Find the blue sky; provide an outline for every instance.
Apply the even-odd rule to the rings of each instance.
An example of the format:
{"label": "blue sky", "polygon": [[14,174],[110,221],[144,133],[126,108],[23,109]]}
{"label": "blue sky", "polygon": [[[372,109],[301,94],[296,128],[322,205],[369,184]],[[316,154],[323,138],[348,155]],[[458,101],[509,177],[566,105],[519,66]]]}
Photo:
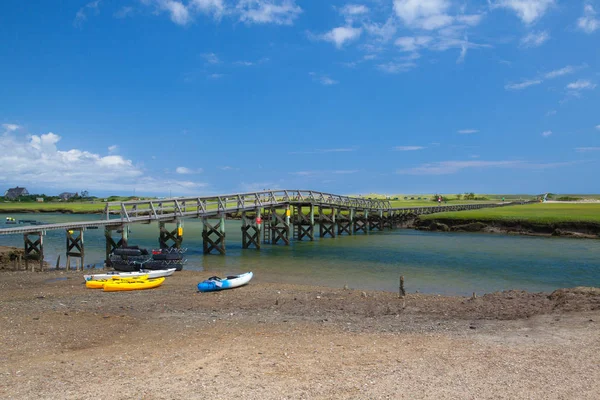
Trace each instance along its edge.
{"label": "blue sky", "polygon": [[600,182],[596,177],[600,161],[600,0],[366,0],[362,1],[226,0],[34,1],[6,0],[0,6],[0,191],[19,184],[32,192],[54,194],[67,190],[88,190],[92,195],[123,194],[174,196],[240,192],[277,188],[321,190],[340,194],[462,192],[497,193],[600,193]]}

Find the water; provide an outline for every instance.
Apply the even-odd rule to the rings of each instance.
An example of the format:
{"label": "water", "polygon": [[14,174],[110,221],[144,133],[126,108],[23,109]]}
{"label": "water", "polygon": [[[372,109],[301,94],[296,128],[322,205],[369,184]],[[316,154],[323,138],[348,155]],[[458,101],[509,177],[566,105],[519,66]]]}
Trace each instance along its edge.
{"label": "water", "polygon": [[[481,294],[500,290],[519,289],[535,292],[550,291],[563,287],[586,286],[600,286],[600,241],[572,239],[462,233],[445,233],[399,230],[321,239],[313,241],[293,242],[290,246],[263,244],[261,251],[254,249],[242,250],[240,221],[226,221],[227,256],[202,254],[201,221],[187,218],[184,222],[184,247],[188,248],[185,269],[210,271],[214,276],[253,271],[257,280],[268,282],[298,283],[340,288],[347,284],[350,288],[397,291],[399,276],[404,274],[406,291],[413,292],[466,295],[476,292]],[[86,263],[102,267],[105,248],[104,229],[88,230],[84,232]],[[158,247],[158,225],[154,223],[149,225],[135,224],[130,226],[129,243],[149,248]],[[45,258],[53,266],[60,253],[62,267],[65,263],[66,240],[64,231],[48,231],[44,241]],[[102,219],[98,215],[29,214],[11,214],[18,219],[33,219],[47,223]],[[0,236],[0,245],[23,246],[22,235]],[[174,224],[166,226],[174,230]]]}

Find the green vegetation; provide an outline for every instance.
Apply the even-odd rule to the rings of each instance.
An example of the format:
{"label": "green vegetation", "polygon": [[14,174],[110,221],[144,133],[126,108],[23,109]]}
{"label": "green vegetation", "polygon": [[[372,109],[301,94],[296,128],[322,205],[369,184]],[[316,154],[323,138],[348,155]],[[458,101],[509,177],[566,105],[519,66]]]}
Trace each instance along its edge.
{"label": "green vegetation", "polygon": [[9,203],[0,203],[0,213],[17,212],[68,212],[79,213],[104,212],[105,204],[101,202],[55,202],[49,203],[27,202],[11,202]]}
{"label": "green vegetation", "polygon": [[469,220],[492,221],[496,220],[501,221],[523,221],[541,223],[572,222],[591,222],[600,223],[600,203],[578,203],[574,204],[554,203],[534,203],[536,204],[519,205],[504,207],[454,212],[439,213],[420,217],[423,219],[448,219]]}

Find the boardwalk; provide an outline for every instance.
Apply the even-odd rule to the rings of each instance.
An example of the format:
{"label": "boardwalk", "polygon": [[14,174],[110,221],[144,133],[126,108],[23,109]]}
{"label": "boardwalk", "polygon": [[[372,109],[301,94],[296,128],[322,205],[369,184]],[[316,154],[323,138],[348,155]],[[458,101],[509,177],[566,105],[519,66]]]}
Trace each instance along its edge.
{"label": "boardwalk", "polygon": [[[183,239],[181,220],[188,218],[201,218],[203,223],[203,249],[206,254],[213,252],[225,254],[225,219],[231,218],[242,219],[243,248],[260,248],[262,243],[290,245],[290,240],[315,240],[315,226],[319,225],[319,237],[333,237],[394,228],[419,215],[451,211],[458,211],[511,205],[516,203],[497,203],[425,206],[393,208],[389,200],[358,198],[307,190],[277,190],[212,196],[176,198],[106,203],[103,219],[88,221],[12,227],[0,229],[0,235],[24,234],[25,258],[39,260],[43,266],[43,238],[47,230],[65,230],[67,237],[67,258],[79,257],[83,268],[83,232],[88,228],[105,227],[107,257],[116,248],[127,244],[128,224],[158,222],[160,231],[159,242],[160,247],[180,247]],[[122,235],[119,241],[112,240],[112,231],[119,231]],[[175,224],[175,229],[167,229],[166,224]]]}

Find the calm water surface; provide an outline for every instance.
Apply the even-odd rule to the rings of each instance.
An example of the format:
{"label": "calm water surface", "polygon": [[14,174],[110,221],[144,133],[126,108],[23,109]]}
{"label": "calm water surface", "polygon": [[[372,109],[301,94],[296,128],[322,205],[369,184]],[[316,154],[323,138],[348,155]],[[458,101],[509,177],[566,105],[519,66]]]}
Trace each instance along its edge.
{"label": "calm water surface", "polygon": [[[184,224],[184,245],[188,261],[184,268],[188,270],[204,270],[219,275],[254,271],[256,281],[308,284],[336,287],[347,285],[351,288],[397,291],[399,275],[405,275],[406,291],[414,292],[467,295],[475,291],[481,293],[512,289],[521,289],[531,291],[550,291],[563,287],[586,286],[600,286],[600,240],[587,240],[460,233],[443,233],[402,230],[320,239],[313,241],[294,242],[289,246],[263,244],[261,251],[253,249],[241,250],[240,221],[226,221],[227,256],[202,254],[202,224],[199,220],[185,219]],[[103,265],[105,245],[104,231],[100,229],[84,231],[86,257],[85,264]],[[158,247],[158,225],[154,223],[150,225],[136,224],[130,226],[129,243],[149,248]],[[46,260],[54,265],[60,253],[62,267],[65,263],[66,240],[64,231],[48,231],[44,241]],[[17,219],[33,219],[47,223],[102,219],[98,215],[29,214],[10,214]],[[23,246],[22,235],[0,236],[0,245]],[[10,227],[15,225],[3,225],[4,215],[0,221],[0,227]]]}

